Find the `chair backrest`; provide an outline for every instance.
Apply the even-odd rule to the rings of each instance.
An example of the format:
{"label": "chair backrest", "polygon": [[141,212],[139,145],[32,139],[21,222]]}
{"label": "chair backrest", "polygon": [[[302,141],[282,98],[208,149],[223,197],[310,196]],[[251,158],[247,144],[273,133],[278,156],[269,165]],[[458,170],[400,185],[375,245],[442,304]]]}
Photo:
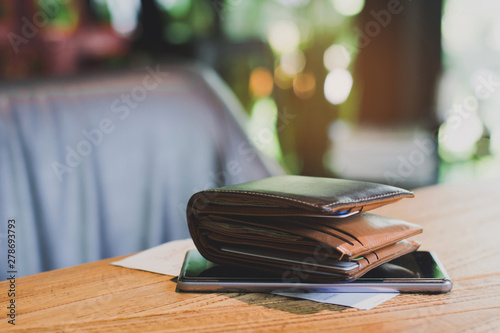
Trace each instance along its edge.
{"label": "chair backrest", "polygon": [[[244,112],[232,93],[212,71],[199,65],[163,65],[132,72],[72,79],[33,82],[0,87],[0,210],[2,254],[7,253],[7,219],[15,219],[16,259],[19,276],[135,252],[171,240],[189,237],[185,214],[186,202],[195,191],[262,178],[273,174],[260,155],[249,142],[241,125]],[[1,275],[6,273],[6,261],[1,259]]]}

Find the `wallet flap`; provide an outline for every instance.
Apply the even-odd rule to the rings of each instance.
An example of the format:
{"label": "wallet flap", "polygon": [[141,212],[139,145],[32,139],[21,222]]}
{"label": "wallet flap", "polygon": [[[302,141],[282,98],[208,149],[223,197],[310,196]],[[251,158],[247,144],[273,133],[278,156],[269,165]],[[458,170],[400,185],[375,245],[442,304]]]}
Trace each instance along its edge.
{"label": "wallet flap", "polygon": [[331,215],[341,217],[350,213],[370,210],[396,201],[406,197],[413,197],[413,192],[387,185],[366,182],[338,179],[287,175],[268,178],[236,185],[227,186],[216,189],[199,192],[193,196],[187,209],[199,209],[205,212],[219,212],[222,205],[225,213],[246,215],[250,213],[249,208],[252,215]]}

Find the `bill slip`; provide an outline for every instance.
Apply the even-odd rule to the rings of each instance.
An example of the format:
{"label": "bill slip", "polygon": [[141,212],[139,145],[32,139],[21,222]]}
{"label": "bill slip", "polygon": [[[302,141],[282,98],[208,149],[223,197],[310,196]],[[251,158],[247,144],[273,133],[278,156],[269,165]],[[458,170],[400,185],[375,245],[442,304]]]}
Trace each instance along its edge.
{"label": "bill slip", "polygon": [[121,260],[112,263],[113,265],[156,273],[173,276],[178,276],[182,267],[183,261],[187,251],[196,248],[191,238],[184,240],[177,240],[169,242],[163,244],[141,252]]}

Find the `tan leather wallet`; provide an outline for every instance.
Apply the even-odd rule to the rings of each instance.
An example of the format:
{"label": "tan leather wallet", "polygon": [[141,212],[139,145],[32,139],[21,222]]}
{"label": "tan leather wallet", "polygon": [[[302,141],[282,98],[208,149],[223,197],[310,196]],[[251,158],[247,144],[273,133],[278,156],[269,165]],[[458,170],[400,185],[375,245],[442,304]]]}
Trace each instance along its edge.
{"label": "tan leather wallet", "polygon": [[358,181],[300,176],[278,176],[251,182],[198,192],[191,197],[187,208],[188,226],[196,247],[205,258],[216,263],[270,271],[281,275],[286,281],[347,281],[355,279],[375,267],[418,248],[420,244],[405,239],[423,231],[421,227],[412,223],[363,212],[400,200],[406,197],[414,197],[412,192],[392,186]]}

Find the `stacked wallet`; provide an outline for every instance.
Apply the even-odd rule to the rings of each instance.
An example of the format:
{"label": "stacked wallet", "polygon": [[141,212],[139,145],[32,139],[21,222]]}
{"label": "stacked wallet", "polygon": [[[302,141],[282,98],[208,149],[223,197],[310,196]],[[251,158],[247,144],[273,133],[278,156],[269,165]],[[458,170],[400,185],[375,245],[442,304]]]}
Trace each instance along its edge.
{"label": "stacked wallet", "polygon": [[420,243],[406,239],[422,232],[422,228],[412,223],[368,213],[372,209],[395,202],[403,198],[413,198],[413,192],[387,185],[359,181],[299,176],[278,176],[236,185],[198,192],[191,197],[187,209],[188,224],[191,235],[198,250],[206,259],[219,264],[236,266],[275,273],[290,281],[347,281],[354,280],[375,267],[417,249]]}

